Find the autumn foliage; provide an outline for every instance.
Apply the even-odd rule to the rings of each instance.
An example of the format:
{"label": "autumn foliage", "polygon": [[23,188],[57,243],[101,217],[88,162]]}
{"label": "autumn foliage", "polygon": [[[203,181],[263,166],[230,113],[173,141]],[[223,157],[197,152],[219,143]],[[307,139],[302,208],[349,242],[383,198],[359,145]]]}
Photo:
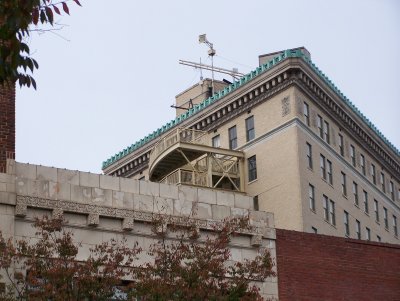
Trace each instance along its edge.
{"label": "autumn foliage", "polygon": [[[40,25],[47,25],[53,26],[55,21],[55,16],[64,13],[69,15],[69,9],[67,3],[68,0],[57,2],[50,0],[0,0],[0,84],[18,82],[20,86],[33,86],[36,90],[36,83],[33,77],[26,71],[34,72],[39,66],[36,60],[30,57],[30,50],[26,41],[30,34],[30,31]],[[73,0],[76,4],[81,5],[79,0]]]}
{"label": "autumn foliage", "polygon": [[[208,234],[200,231],[193,222],[178,225],[169,223],[165,217],[156,216],[152,224],[156,240],[146,252],[137,243],[128,246],[125,240],[119,241],[113,240],[94,246],[85,260],[78,260],[79,243],[74,242],[73,234],[64,228],[62,219],[39,218],[34,223],[37,239],[31,241],[25,240],[12,241],[4,239],[0,232],[0,273],[4,275],[9,285],[6,292],[0,293],[0,300],[142,300],[262,300],[258,288],[251,283],[275,276],[272,270],[273,264],[267,249],[260,249],[255,259],[237,263],[230,262],[229,244],[233,235],[250,227],[246,219],[232,219],[216,224]],[[151,260],[143,261],[138,258],[145,253]]]}

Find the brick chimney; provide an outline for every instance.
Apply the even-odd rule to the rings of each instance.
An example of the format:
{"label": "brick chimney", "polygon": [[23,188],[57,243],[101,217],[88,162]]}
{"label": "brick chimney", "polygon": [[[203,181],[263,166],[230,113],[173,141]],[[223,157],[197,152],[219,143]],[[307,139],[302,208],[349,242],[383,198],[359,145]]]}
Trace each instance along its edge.
{"label": "brick chimney", "polygon": [[5,85],[0,85],[0,173],[6,173],[7,159],[15,159],[15,84]]}

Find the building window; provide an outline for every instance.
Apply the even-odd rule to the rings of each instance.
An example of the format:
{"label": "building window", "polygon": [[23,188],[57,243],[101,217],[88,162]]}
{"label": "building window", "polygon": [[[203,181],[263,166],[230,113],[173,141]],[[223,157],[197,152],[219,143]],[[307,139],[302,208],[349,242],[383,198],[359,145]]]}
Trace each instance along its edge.
{"label": "building window", "polygon": [[332,164],[328,159],[327,162],[327,171],[328,183],[332,185],[333,185]]}
{"label": "building window", "polygon": [[309,110],[309,106],[305,101],[303,105],[303,110],[305,121],[305,123],[308,125],[306,126],[310,126],[310,119]]}
{"label": "building window", "polygon": [[353,166],[356,167],[356,161],[355,152],[355,148],[352,144],[350,147],[350,155],[352,163]]}
{"label": "building window", "polygon": [[381,238],[378,234],[377,236],[377,241],[380,242],[381,242]]}
{"label": "building window", "polygon": [[251,116],[245,120],[246,128],[246,140],[247,142],[255,138],[254,120],[254,116]]}
{"label": "building window", "polygon": [[336,225],[335,209],[335,205],[334,201],[330,200],[328,200],[328,197],[324,195],[323,196],[323,200],[324,216],[325,220],[333,225]]}
{"label": "building window", "polygon": [[255,211],[259,211],[259,200],[258,195],[257,195],[253,197],[253,207]]}
{"label": "building window", "polygon": [[322,155],[320,155],[320,163],[321,173],[321,177],[326,180],[327,176],[326,178],[326,160],[324,156]]}
{"label": "building window", "polygon": [[311,210],[314,211],[315,211],[315,190],[313,185],[309,184],[309,205]]}
{"label": "building window", "polygon": [[219,148],[220,146],[220,135],[217,135],[213,137],[212,140],[212,146],[216,148]]}
{"label": "building window", "polygon": [[371,164],[371,174],[374,186],[375,184],[376,186],[376,172],[375,165],[373,164]]}
{"label": "building window", "polygon": [[310,228],[312,228],[312,232],[315,234],[319,233],[318,232],[317,228],[313,227]]}
{"label": "building window", "polygon": [[366,174],[365,163],[365,159],[364,155],[360,154],[360,162],[362,173],[365,177]]}
{"label": "building window", "polygon": [[385,182],[385,177],[383,173],[381,171],[381,175],[380,177],[382,190],[385,194],[386,191]]}
{"label": "building window", "polygon": [[229,148],[232,149],[236,149],[237,147],[237,133],[236,126],[234,126],[228,129],[229,139]]}
{"label": "building window", "polygon": [[317,123],[319,134],[319,135],[323,140],[324,136],[323,125],[323,120],[321,116],[319,114],[317,117]]}
{"label": "building window", "polygon": [[344,211],[344,220],[345,234],[346,236],[350,236],[349,223],[349,215],[347,211]]}
{"label": "building window", "polygon": [[324,215],[324,219],[327,221],[329,221],[329,200],[327,196],[323,195],[323,203]]}
{"label": "building window", "polygon": [[388,213],[387,208],[383,207],[384,220],[385,228],[388,229]]}
{"label": "building window", "polygon": [[378,202],[375,198],[374,201],[374,209],[376,222],[379,222],[380,218],[379,217],[379,209]]}
{"label": "building window", "polygon": [[343,136],[340,134],[338,134],[339,138],[339,145],[340,155],[343,156],[344,156],[344,143]]}
{"label": "building window", "polygon": [[312,159],[312,147],[307,141],[306,146],[307,158],[308,166],[311,170],[313,168]]}
{"label": "building window", "polygon": [[394,189],[394,185],[392,181],[390,181],[389,184],[389,189],[390,195],[392,200],[395,201]]}
{"label": "building window", "polygon": [[257,170],[256,161],[256,157],[255,155],[249,158],[248,159],[248,180],[249,182],[253,181],[257,179]]}
{"label": "building window", "polygon": [[330,209],[329,207],[330,213],[330,221],[332,225],[336,225],[335,210],[335,204],[331,199],[330,201]]}
{"label": "building window", "polygon": [[364,189],[363,193],[364,197],[364,209],[365,213],[369,213],[368,198],[368,194]]}
{"label": "building window", "polygon": [[397,220],[397,218],[394,214],[393,216],[393,225],[394,235],[397,236],[398,236]]}
{"label": "building window", "polygon": [[371,233],[369,228],[367,226],[366,229],[366,240],[369,241],[371,240]]}
{"label": "building window", "polygon": [[329,145],[330,141],[330,137],[329,124],[327,121],[324,121],[324,138],[323,138]]}
{"label": "building window", "polygon": [[354,198],[354,202],[357,206],[359,204],[358,191],[358,184],[354,182],[353,183],[353,192]]}
{"label": "building window", "polygon": [[346,174],[343,172],[341,172],[341,176],[342,194],[345,196],[347,196],[347,187]]}
{"label": "building window", "polygon": [[360,221],[356,220],[356,235],[357,239],[361,239],[361,226]]}

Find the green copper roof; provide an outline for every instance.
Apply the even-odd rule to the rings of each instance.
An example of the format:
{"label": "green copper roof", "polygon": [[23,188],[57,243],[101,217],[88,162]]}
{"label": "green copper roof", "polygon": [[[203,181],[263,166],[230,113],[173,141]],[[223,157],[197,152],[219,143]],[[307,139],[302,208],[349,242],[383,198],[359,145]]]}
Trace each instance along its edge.
{"label": "green copper roof", "polygon": [[237,89],[256,77],[283,61],[291,57],[295,57],[302,58],[318,75],[342,100],[393,150],[399,156],[400,152],[376,127],[335,85],[310,59],[297,49],[298,50],[286,50],[281,53],[268,62],[262,65],[239,79],[223,89],[217,92],[212,96],[177,117],[141,139],[137,141],[118,153],[108,159],[101,164],[103,169],[131,153],[151,141],[157,138],[167,131],[183,122],[185,120],[201,111],[210,105],[214,103],[233,91]]}

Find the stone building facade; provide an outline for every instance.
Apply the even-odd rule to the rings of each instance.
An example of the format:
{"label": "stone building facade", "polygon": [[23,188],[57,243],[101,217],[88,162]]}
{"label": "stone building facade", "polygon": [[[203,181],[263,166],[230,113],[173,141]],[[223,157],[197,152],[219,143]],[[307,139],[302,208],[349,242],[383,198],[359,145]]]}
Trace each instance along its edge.
{"label": "stone building facade", "polygon": [[105,174],[140,179],[151,179],[149,164],[153,147],[177,128],[188,128],[205,132],[210,145],[243,152],[244,173],[242,177],[245,192],[254,198],[256,208],[274,213],[277,228],[377,241],[399,243],[400,196],[400,153],[350,101],[311,60],[309,52],[304,47],[260,56],[260,66],[250,73],[221,90],[213,96],[203,100],[187,111],[104,162],[103,169]]}
{"label": "stone building facade", "polygon": [[[172,222],[179,223],[182,217],[191,217],[203,234],[212,230],[212,224],[226,218],[233,217],[249,216],[254,229],[250,232],[242,233],[232,239],[230,246],[232,262],[255,258],[260,247],[269,249],[274,262],[276,257],[275,248],[275,231],[273,217],[271,213],[252,210],[252,198],[240,193],[218,191],[193,187],[170,185],[149,182],[36,165],[19,163],[8,159],[7,173],[0,173],[0,230],[5,238],[12,237],[16,239],[34,239],[36,230],[31,227],[35,217],[48,216],[63,217],[66,221],[65,227],[73,232],[75,241],[81,244],[77,259],[84,259],[88,256],[90,248],[102,242],[108,241],[112,238],[118,240],[125,238],[128,245],[133,245],[137,242],[144,252],[157,238],[150,228],[154,213],[172,217]],[[271,277],[264,282],[257,283],[264,298],[278,298],[277,277]],[[143,252],[138,260],[145,262],[152,259],[147,253]]]}

